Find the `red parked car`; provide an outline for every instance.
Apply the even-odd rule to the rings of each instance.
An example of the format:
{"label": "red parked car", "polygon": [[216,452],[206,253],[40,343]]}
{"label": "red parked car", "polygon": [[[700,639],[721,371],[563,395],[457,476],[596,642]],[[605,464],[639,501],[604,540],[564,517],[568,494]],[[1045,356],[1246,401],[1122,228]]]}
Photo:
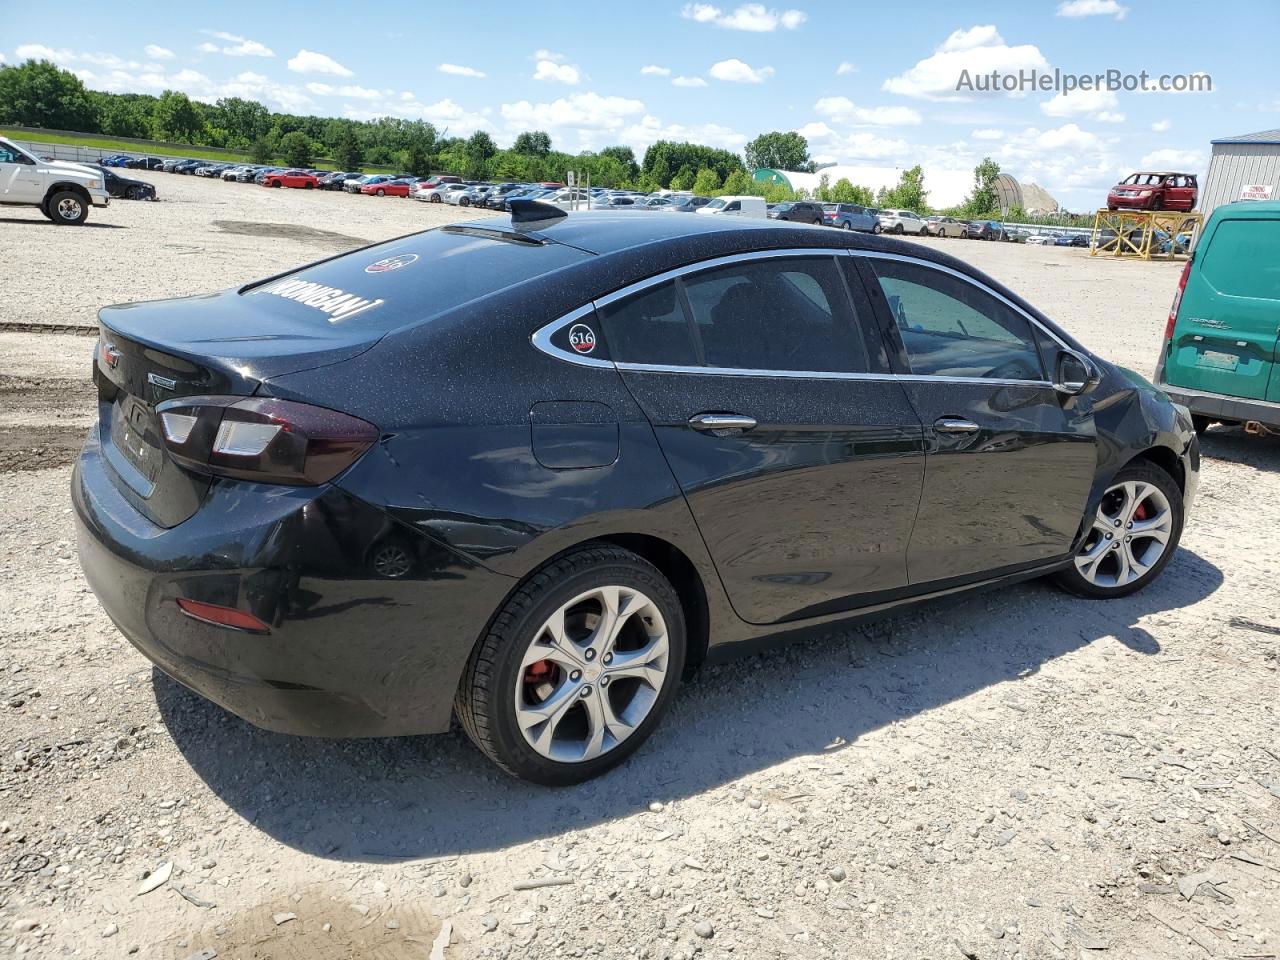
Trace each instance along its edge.
{"label": "red parked car", "polygon": [[1191,174],[1168,172],[1139,172],[1131,175],[1110,190],[1107,202],[1109,210],[1125,209],[1190,211],[1194,209],[1198,198],[1197,176]]}
{"label": "red parked car", "polygon": [[418,181],[418,185],[419,189],[428,190],[446,183],[462,183],[461,177],[453,175],[445,175],[437,174]]}
{"label": "red parked car", "polygon": [[411,189],[416,181],[409,179],[398,179],[371,183],[361,186],[361,193],[366,195],[408,197]]}
{"label": "red parked car", "polygon": [[318,177],[304,170],[289,170],[281,172],[272,173],[263,180],[263,186],[276,188],[283,187],[313,189],[318,186]]}

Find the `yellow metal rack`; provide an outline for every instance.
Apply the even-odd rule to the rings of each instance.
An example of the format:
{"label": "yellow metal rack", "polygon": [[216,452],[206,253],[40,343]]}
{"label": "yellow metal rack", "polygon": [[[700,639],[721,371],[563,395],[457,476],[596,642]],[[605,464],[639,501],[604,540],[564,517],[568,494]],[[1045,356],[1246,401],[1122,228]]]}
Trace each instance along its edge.
{"label": "yellow metal rack", "polygon": [[1146,259],[1180,259],[1189,255],[1195,239],[1203,225],[1203,214],[1196,212],[1122,210],[1110,210],[1103,208],[1096,211],[1090,256],[1105,255]]}

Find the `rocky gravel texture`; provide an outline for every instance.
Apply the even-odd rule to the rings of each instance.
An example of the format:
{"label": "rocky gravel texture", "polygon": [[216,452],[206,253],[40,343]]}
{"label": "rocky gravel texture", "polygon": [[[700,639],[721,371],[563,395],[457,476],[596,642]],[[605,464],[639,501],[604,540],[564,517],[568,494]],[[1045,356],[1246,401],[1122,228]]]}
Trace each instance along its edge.
{"label": "rocky gravel texture", "polygon": [[[67,491],[74,448],[94,414],[88,377],[91,337],[0,331],[0,920],[0,955],[165,958],[662,958],[861,958],[914,960],[1267,958],[1280,955],[1280,602],[1280,442],[1215,428],[1206,439],[1201,491],[1181,549],[1160,581],[1138,595],[1104,604],[1068,597],[1042,582],[928,607],[699,673],[652,740],[625,766],[595,782],[562,791],[527,786],[500,775],[458,734],[384,741],[312,741],[258,731],[167,680],[120,638],[79,575]],[[342,248],[327,232],[370,241],[410,231],[452,213],[402,201],[277,191],[154,174],[164,200],[93,211],[98,230],[55,228],[21,210],[0,220],[0,321],[89,324],[98,304],[218,289]],[[943,241],[1040,304],[1093,347],[1143,372],[1151,371],[1178,266],[1100,262],[1077,251]],[[271,235],[220,227],[218,221],[273,225]]]}

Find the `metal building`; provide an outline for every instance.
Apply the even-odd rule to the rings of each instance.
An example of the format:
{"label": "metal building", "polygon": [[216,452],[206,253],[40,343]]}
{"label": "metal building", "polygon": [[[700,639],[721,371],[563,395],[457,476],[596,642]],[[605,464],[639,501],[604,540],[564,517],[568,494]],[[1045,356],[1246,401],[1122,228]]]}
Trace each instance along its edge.
{"label": "metal building", "polygon": [[1207,216],[1218,206],[1244,199],[1280,199],[1280,128],[1210,141],[1212,150],[1207,173],[1201,186],[1198,207]]}

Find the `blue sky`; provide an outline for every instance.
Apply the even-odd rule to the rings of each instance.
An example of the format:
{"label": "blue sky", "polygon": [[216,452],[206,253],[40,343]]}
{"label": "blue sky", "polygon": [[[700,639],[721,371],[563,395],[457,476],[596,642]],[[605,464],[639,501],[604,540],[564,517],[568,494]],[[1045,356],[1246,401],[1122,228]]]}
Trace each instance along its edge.
{"label": "blue sky", "polygon": [[[1280,12],[1275,1],[1063,0],[962,4],[951,2],[753,4],[654,2],[641,6],[473,3],[431,6],[272,3],[59,5],[69,15],[49,18],[47,5],[0,2],[4,9],[0,54],[9,64],[34,55],[53,59],[99,89],[156,93],[171,87],[206,100],[235,95],[259,99],[278,110],[365,118],[385,114],[426,119],[456,135],[487,128],[503,146],[523,129],[548,129],[557,148],[574,151],[625,142],[641,150],[655,139],[688,139],[737,150],[763,130],[801,130],[815,158],[864,168],[869,181],[920,162],[936,205],[958,201],[978,160],[988,154],[1021,180],[1038,182],[1070,209],[1092,209],[1120,176],[1144,166],[1204,172],[1211,138],[1280,126],[1280,101],[1270,68]],[[1211,93],[956,94],[958,73],[1023,68],[1089,74],[1111,69],[1132,73],[1210,75]]]}

